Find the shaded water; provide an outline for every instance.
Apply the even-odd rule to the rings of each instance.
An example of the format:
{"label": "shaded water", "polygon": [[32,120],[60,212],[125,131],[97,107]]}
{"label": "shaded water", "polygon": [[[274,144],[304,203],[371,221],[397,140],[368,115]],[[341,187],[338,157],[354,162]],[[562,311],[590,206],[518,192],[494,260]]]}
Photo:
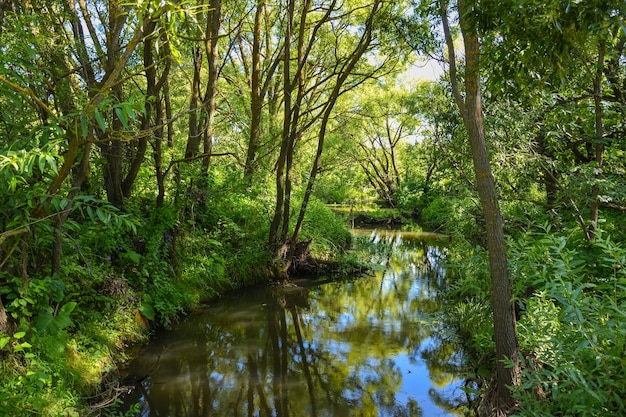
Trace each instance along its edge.
{"label": "shaded water", "polygon": [[445,253],[444,241],[432,236],[399,232],[361,231],[360,236],[373,244],[367,246],[373,263],[380,266],[372,276],[338,281],[319,281],[296,280],[293,286],[249,290],[227,298],[187,318],[172,331],[161,333],[130,366],[130,378],[139,381],[126,403],[140,402],[140,416],[173,416],[188,417],[211,416],[445,416],[460,415],[465,396],[461,390],[462,354],[439,318],[446,273],[440,262]]}

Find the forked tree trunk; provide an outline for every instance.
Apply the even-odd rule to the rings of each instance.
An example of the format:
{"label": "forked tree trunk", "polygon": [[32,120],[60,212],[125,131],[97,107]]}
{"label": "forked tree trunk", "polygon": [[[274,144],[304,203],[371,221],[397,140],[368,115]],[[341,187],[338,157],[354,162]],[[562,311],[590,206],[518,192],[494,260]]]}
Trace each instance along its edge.
{"label": "forked tree trunk", "polygon": [[371,6],[371,11],[365,24],[365,29],[357,45],[348,60],[337,75],[337,81],[331,92],[323,113],[318,136],[318,145],[314,161],[310,171],[309,177],[293,234],[291,240],[295,242],[301,232],[307,207],[312,193],[316,177],[320,170],[322,153],[323,152],[326,132],[332,111],[341,93],[344,84],[363,55],[370,45],[372,38],[374,19],[381,5],[381,0],[375,0]]}
{"label": "forked tree trunk", "polygon": [[292,88],[290,72],[291,47],[292,29],[294,10],[294,0],[289,0],[285,25],[284,62],[283,67],[284,101],[283,128],[280,153],[278,159],[276,167],[276,200],[274,216],[270,226],[269,237],[269,245],[276,254],[281,253],[281,247],[286,244],[285,236],[282,235],[281,222],[283,221],[285,196],[285,166],[287,158],[287,153],[290,136],[291,116],[291,94]]}

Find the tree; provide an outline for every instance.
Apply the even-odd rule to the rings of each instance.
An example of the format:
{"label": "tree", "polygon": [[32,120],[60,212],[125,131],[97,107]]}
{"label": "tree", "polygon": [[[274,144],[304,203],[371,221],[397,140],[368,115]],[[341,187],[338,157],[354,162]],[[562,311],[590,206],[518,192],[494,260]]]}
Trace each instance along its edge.
{"label": "tree", "polygon": [[375,85],[368,88],[364,85],[360,90],[360,94],[355,94],[355,103],[350,110],[353,114],[346,123],[357,126],[356,131],[350,134],[355,136],[354,141],[359,148],[354,153],[355,158],[366,176],[369,183],[377,193],[383,205],[394,208],[397,204],[398,193],[406,178],[406,170],[401,157],[402,150],[408,146],[410,139],[415,140],[419,129],[419,119],[415,117],[412,107],[413,95],[419,94],[414,92],[407,92],[405,87],[394,87],[393,82],[400,82],[392,78],[391,82],[379,82]]}
{"label": "tree", "polygon": [[[267,31],[267,26],[262,23],[270,17],[265,0],[259,0],[256,7],[255,16],[252,33],[253,33],[251,54],[250,77],[250,124],[249,137],[244,168],[244,177],[247,183],[251,183],[253,175],[258,165],[257,154],[262,144],[261,138],[262,134],[263,105],[280,61],[280,56],[285,46],[277,45],[270,51],[272,34],[261,31],[264,26]],[[272,117],[274,113],[271,108],[276,108],[277,96],[274,96],[268,116]]]}
{"label": "tree", "polygon": [[[189,117],[188,138],[185,154],[185,159],[193,159],[198,155],[201,142],[203,146],[202,163],[205,172],[209,169],[211,155],[213,144],[213,135],[214,129],[218,88],[217,84],[220,67],[220,57],[218,47],[219,35],[222,17],[222,5],[221,0],[211,0],[209,4],[204,6],[204,0],[199,0],[197,7],[205,12],[196,14],[196,18],[201,16],[205,21],[205,31],[199,39],[202,42],[195,42],[192,47],[193,65],[193,77],[191,85],[191,94],[189,108],[190,115]],[[203,60],[206,55],[207,67],[206,85],[204,95],[201,91]]]}
{"label": "tree", "polygon": [[[456,53],[449,22],[447,1],[441,0],[440,5],[441,16],[449,59],[449,75],[455,101],[459,109],[470,140],[477,188],[485,221],[486,236],[489,256],[491,283],[491,296],[496,351],[495,396],[490,399],[497,414],[508,414],[515,403],[509,388],[516,385],[520,375],[519,349],[507,267],[506,249],[502,217],[500,212],[494,178],[491,169],[486,141],[481,100],[480,69],[480,46],[474,1],[458,0],[457,5],[459,26],[463,39],[465,62],[465,69],[463,78],[464,92],[461,91],[456,60]],[[513,366],[507,366],[506,361],[512,361]]]}
{"label": "tree", "polygon": [[[315,20],[310,31],[306,31],[309,2],[302,8],[294,42],[296,46],[296,73],[291,77],[291,25],[295,20],[293,3],[288,7],[284,53],[283,78],[285,89],[282,140],[276,171],[276,185],[277,193],[275,209],[269,235],[269,243],[282,266],[283,273],[288,269],[295,254],[307,207],[320,166],[326,134],[335,105],[341,95],[370,78],[380,67],[369,68],[360,74],[353,73],[364,54],[370,49],[374,36],[374,19],[381,11],[382,1],[376,1],[364,10],[357,7],[342,14],[340,20],[333,17],[338,8],[334,0],[329,6],[312,15]],[[293,231],[289,237],[289,226],[291,215],[291,197],[293,161],[297,142],[317,122],[317,149],[310,169],[302,202]],[[327,49],[317,46],[324,43],[320,37],[322,33],[331,38],[335,53],[329,56]],[[358,36],[353,36],[347,28],[358,28]],[[294,88],[296,96],[292,106],[291,93]],[[353,81],[347,83],[352,75]]]}

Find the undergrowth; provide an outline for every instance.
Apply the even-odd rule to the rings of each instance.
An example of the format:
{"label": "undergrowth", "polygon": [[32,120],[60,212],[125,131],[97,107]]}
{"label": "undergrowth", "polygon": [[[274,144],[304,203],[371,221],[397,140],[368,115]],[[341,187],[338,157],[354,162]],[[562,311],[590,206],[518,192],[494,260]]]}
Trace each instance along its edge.
{"label": "undergrowth", "polygon": [[[519,316],[517,325],[523,371],[520,384],[513,392],[519,404],[515,415],[521,417],[563,415],[591,416],[622,415],[626,413],[626,406],[623,401],[626,384],[624,355],[626,345],[626,250],[607,233],[600,231],[594,241],[589,242],[581,238],[578,230],[554,232],[547,226],[537,227],[508,240],[509,267],[514,299]],[[477,376],[488,378],[493,369],[494,348],[488,274],[487,253],[480,246],[473,247],[465,242],[452,252],[450,263],[451,305],[448,312],[448,320],[457,330],[473,359]]]}

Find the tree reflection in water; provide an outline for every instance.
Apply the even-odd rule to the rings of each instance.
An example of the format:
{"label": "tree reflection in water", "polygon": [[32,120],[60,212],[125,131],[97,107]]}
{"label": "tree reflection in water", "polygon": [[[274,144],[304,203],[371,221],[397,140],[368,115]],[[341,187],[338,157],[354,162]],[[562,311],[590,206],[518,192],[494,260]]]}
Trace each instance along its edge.
{"label": "tree reflection in water", "polygon": [[128,404],[139,402],[142,416],[173,416],[188,417],[211,416],[445,416],[461,414],[464,396],[460,389],[463,364],[460,348],[446,337],[446,331],[439,317],[446,274],[440,262],[446,251],[437,241],[412,234],[373,232],[367,239],[372,262],[384,266],[375,275],[349,280],[318,282],[301,280],[294,286],[263,289],[237,294],[189,318],[172,331],[160,334],[131,365],[128,377],[140,381],[127,400]]}

